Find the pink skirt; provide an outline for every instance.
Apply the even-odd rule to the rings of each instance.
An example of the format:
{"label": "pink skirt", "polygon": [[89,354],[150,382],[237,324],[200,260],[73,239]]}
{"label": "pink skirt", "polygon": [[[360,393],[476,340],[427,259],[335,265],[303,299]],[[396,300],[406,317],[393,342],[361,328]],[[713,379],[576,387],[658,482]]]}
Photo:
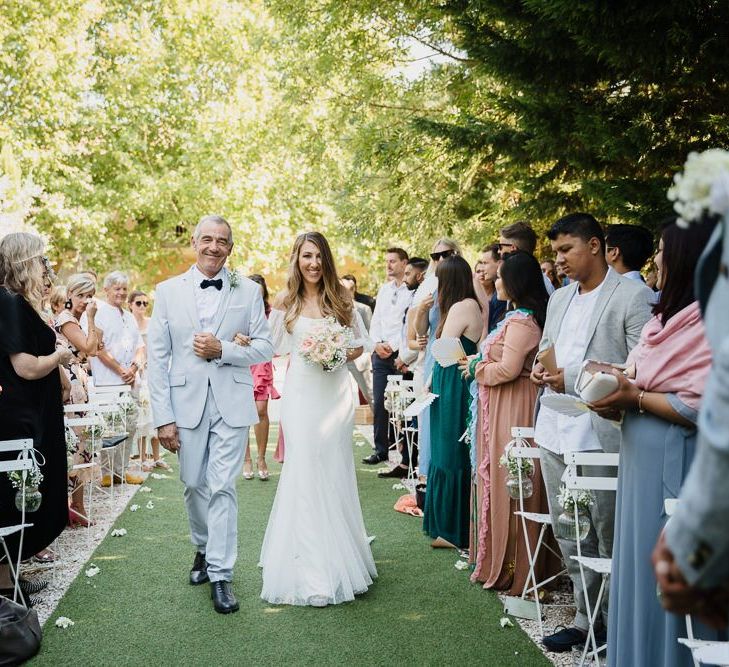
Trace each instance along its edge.
{"label": "pink skirt", "polygon": [[271,399],[275,400],[280,398],[280,394],[276,391],[273,381],[273,366],[271,361],[250,366],[254,384],[254,397],[255,401],[263,401]]}

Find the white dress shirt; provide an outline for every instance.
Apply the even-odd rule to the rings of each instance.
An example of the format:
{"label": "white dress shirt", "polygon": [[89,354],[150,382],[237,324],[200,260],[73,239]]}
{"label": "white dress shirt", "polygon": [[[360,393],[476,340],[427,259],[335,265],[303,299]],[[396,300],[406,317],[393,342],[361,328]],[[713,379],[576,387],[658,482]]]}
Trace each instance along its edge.
{"label": "white dress shirt", "polygon": [[413,293],[404,281],[398,287],[394,280],[383,284],[377,295],[376,305],[370,327],[370,337],[376,343],[388,343],[394,352],[399,350],[403,321],[405,310],[409,307],[413,297]]}
{"label": "white dress shirt", "polygon": [[547,294],[550,295],[555,291],[555,287],[554,286],[547,276],[543,273],[543,279],[545,287],[547,291]]}
{"label": "white dress shirt", "polygon": [[[144,346],[135,318],[130,312],[122,310],[103,301],[98,301],[98,307],[95,319],[95,325],[103,331],[103,343],[105,348],[123,368],[128,368],[134,360],[138,349]],[[124,384],[122,377],[102,362],[97,356],[89,358],[94,386],[114,386]],[[84,312],[80,321],[81,328],[88,334],[88,320]]]}
{"label": "white dress shirt", "polygon": [[192,268],[194,291],[198,315],[201,326],[201,332],[206,332],[213,333],[213,325],[222,297],[224,290],[229,289],[226,270],[222,269],[215,275],[213,279],[222,279],[222,290],[217,290],[214,286],[209,286],[204,289],[200,286],[202,281],[208,278],[194,265]]}
{"label": "white dress shirt", "polygon": [[[602,449],[593,429],[590,414],[586,413],[577,417],[566,416],[543,405],[539,411],[535,428],[535,441],[543,447],[557,454],[563,454],[572,451],[589,451]],[[587,294],[575,293],[564,316],[555,345],[556,362],[559,368],[582,363],[589,343],[587,339],[589,327],[595,306],[605,281]],[[547,387],[544,395],[556,393]],[[571,393],[574,388],[568,388],[566,392]]]}

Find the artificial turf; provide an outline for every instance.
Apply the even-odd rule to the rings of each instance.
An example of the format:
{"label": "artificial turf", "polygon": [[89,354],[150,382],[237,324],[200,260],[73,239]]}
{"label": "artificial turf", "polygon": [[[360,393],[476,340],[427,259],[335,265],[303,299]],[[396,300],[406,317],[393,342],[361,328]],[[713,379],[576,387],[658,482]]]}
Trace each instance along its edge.
{"label": "artificial turf", "polygon": [[[249,664],[296,665],[505,665],[533,666],[550,664],[518,627],[501,627],[502,608],[497,596],[469,583],[468,572],[454,568],[458,556],[453,550],[433,550],[421,530],[421,520],[392,511],[394,502],[404,491],[392,489],[394,481],[377,479],[376,468],[358,463],[370,450],[358,434],[353,447],[363,511],[369,534],[377,536],[372,546],[380,576],[371,589],[354,602],[325,608],[273,607],[260,600],[261,578],[256,564],[280,469],[268,456],[272,475],[269,482],[239,480],[239,557],[233,582],[241,607],[237,614],[220,615],[213,612],[208,585],[190,587],[187,577],[194,553],[189,541],[181,485],[175,474],[166,479],[148,480],[152,493],[137,493],[113,526],[128,530],[124,537],[107,536],[90,559],[101,571],[90,579],[81,571],[46,624],[41,651],[29,665],[245,665]],[[55,626],[55,620],[62,615],[74,620],[75,625],[64,630]],[[135,513],[128,509],[133,503],[140,506]],[[272,428],[271,443],[275,442],[276,430]]]}

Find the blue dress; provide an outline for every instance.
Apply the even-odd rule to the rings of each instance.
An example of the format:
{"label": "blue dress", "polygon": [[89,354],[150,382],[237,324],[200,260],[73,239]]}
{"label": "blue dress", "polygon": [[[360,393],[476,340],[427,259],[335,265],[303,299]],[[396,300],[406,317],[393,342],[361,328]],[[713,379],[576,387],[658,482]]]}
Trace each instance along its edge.
{"label": "blue dress", "polygon": [[[656,595],[656,582],[651,561],[652,551],[667,519],[664,508],[665,498],[677,498],[694,456],[697,436],[695,428],[673,424],[651,414],[627,413],[623,422],[618,483],[609,607],[607,659],[610,667],[693,667],[690,650],[676,641],[680,637],[687,637],[685,617],[663,611]],[[673,394],[665,394],[673,408],[686,419],[695,423],[698,413],[683,403]],[[721,635],[693,619],[694,636],[698,639],[719,640]]]}
{"label": "blue dress", "polygon": [[[430,434],[430,410],[426,409],[421,412],[418,418],[418,453],[419,473],[427,477],[429,469],[431,455]],[[431,352],[432,345],[436,337],[436,331],[440,318],[437,290],[433,293],[434,303],[429,312],[429,337],[426,349],[423,365],[423,377],[426,382],[433,371],[434,363],[434,359]]]}

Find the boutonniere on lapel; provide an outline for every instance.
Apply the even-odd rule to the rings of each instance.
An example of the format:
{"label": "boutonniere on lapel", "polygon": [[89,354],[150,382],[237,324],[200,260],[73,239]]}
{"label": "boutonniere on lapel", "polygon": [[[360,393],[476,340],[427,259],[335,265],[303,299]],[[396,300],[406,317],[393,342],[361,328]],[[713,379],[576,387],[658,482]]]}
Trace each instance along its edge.
{"label": "boutonniere on lapel", "polygon": [[229,273],[229,280],[230,290],[236,289],[240,283],[241,275],[237,270],[230,270]]}

